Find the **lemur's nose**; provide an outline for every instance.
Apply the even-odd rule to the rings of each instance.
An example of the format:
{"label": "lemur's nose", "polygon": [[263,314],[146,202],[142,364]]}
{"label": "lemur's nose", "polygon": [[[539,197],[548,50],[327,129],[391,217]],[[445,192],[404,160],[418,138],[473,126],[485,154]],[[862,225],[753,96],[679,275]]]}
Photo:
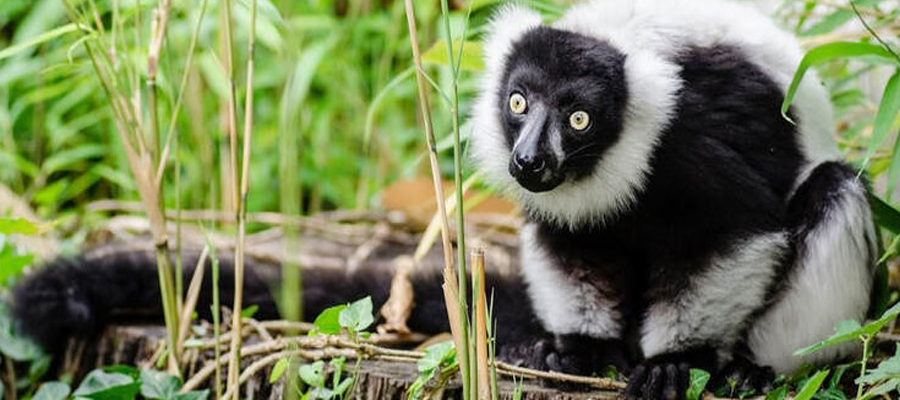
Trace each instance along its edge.
{"label": "lemur's nose", "polygon": [[513,158],[514,166],[524,173],[537,173],[542,171],[546,166],[546,160],[538,154],[524,154],[517,151]]}

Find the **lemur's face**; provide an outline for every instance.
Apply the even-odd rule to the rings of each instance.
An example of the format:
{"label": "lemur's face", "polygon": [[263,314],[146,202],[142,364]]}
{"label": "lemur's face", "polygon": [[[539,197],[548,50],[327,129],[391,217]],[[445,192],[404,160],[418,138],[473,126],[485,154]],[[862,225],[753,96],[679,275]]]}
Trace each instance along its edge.
{"label": "lemur's face", "polygon": [[497,98],[502,115],[501,122],[510,151],[509,172],[522,187],[532,192],[543,192],[552,190],[567,180],[578,180],[590,175],[606,150],[616,142],[620,135],[627,94],[624,73],[625,56],[607,43],[574,33],[540,26],[527,33],[513,45]]}

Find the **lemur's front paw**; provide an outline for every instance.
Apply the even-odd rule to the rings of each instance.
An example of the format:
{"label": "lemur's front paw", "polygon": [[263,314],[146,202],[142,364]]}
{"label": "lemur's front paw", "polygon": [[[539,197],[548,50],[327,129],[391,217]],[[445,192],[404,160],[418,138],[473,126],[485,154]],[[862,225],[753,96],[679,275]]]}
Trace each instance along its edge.
{"label": "lemur's front paw", "polygon": [[689,364],[685,362],[657,361],[651,360],[637,366],[630,375],[625,394],[626,400],[685,400],[689,379]]}
{"label": "lemur's front paw", "polygon": [[716,382],[717,386],[725,386],[733,389],[737,393],[752,391],[756,393],[766,393],[772,390],[772,384],[775,378],[775,374],[772,368],[765,366],[760,366],[754,363],[742,356],[736,356],[733,360],[726,365],[718,375]]}
{"label": "lemur's front paw", "polygon": [[621,371],[629,368],[624,346],[619,340],[603,340],[577,335],[548,335],[541,338],[512,346],[506,346],[499,356],[509,362],[535,369],[556,371],[573,374],[589,376],[600,373],[610,364],[616,367]]}
{"label": "lemur's front paw", "polygon": [[560,335],[555,337],[550,345],[545,347],[538,352],[543,358],[543,363],[546,369],[573,374],[590,376],[601,372],[610,365],[614,366],[620,370],[628,368],[628,364],[623,342],[616,340],[602,340],[579,335]]}

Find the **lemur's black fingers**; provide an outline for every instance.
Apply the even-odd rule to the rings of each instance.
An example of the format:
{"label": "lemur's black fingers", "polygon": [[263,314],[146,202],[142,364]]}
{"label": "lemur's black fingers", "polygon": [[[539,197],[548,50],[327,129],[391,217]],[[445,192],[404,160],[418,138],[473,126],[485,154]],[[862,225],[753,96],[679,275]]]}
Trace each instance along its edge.
{"label": "lemur's black fingers", "polygon": [[665,366],[666,380],[663,389],[662,395],[664,400],[677,400],[681,385],[679,384],[680,376],[679,370],[677,366],[673,364],[669,364]]}
{"label": "lemur's black fingers", "polygon": [[647,367],[644,365],[638,365],[632,372],[629,377],[629,381],[625,391],[626,400],[636,400],[641,399],[642,393],[641,388],[646,378],[647,372]]}
{"label": "lemur's black fingers", "polygon": [[635,368],[630,377],[625,393],[626,399],[631,400],[641,399],[646,400],[683,400],[686,396],[689,374],[688,364],[684,363],[677,364],[668,362],[643,364]]}
{"label": "lemur's black fingers", "polygon": [[749,378],[745,384],[745,386],[749,386],[748,390],[752,389],[757,391],[759,393],[769,393],[773,388],[773,383],[775,379],[775,374],[773,368],[766,366],[761,366],[752,371]]}
{"label": "lemur's black fingers", "polygon": [[662,400],[662,390],[665,382],[664,369],[659,365],[654,365],[649,371],[648,378],[643,388],[644,399],[651,400]]}
{"label": "lemur's black fingers", "polygon": [[776,377],[773,369],[769,367],[757,365],[744,357],[740,356],[736,356],[722,371],[719,375],[720,377],[717,381],[717,386],[733,386],[740,392],[745,392],[766,393],[772,389],[772,383]]}
{"label": "lemur's black fingers", "polygon": [[690,385],[690,364],[683,362],[678,365],[678,383],[679,385],[678,392],[686,396],[686,393]]}

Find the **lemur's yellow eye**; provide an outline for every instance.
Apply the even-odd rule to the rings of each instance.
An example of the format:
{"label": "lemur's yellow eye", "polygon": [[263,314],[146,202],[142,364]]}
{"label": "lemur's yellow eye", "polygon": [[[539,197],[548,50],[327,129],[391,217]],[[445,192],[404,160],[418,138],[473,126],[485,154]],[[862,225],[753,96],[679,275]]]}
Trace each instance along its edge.
{"label": "lemur's yellow eye", "polygon": [[570,115],[569,120],[571,127],[579,131],[586,129],[588,126],[590,121],[589,114],[584,111],[575,111]]}
{"label": "lemur's yellow eye", "polygon": [[509,99],[509,105],[512,112],[516,114],[521,114],[525,112],[527,107],[526,98],[525,100],[524,96],[518,93],[513,93]]}

